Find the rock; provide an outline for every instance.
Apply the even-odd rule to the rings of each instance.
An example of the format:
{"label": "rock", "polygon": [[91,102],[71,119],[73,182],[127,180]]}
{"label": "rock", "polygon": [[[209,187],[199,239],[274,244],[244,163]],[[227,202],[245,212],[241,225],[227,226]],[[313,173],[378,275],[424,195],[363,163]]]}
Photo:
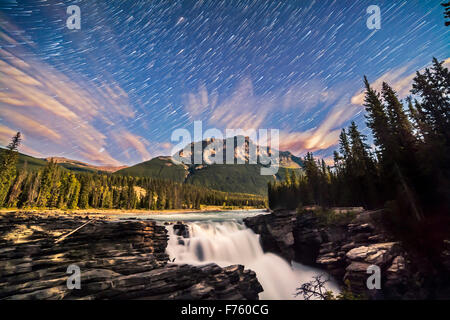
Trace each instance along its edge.
{"label": "rock", "polygon": [[391,275],[395,277],[401,272],[402,272],[406,269],[406,265],[405,258],[402,256],[397,256],[393,261],[391,266],[389,267],[387,271],[388,277]]}
{"label": "rock", "polygon": [[341,250],[346,251],[348,251],[356,247],[356,246],[355,242],[351,241],[351,242],[345,244],[341,246]]}
{"label": "rock", "polygon": [[369,253],[369,248],[365,246],[360,246],[362,247],[355,248],[349,251],[346,255],[348,259],[353,260],[364,260],[367,256]]}
{"label": "rock", "polygon": [[303,214],[298,215],[293,228],[295,256],[296,260],[303,263],[314,265],[319,255],[322,243],[327,242],[323,233],[318,227],[318,223],[312,212],[308,212]]}
{"label": "rock", "polygon": [[390,266],[386,271],[386,279],[384,285],[386,288],[390,297],[401,299],[405,298],[409,293],[411,291],[415,289],[411,285],[412,281],[413,282],[411,273],[409,272],[406,260],[401,254],[400,256],[395,257]]}
{"label": "rock", "polygon": [[360,273],[362,272],[366,274],[366,272],[368,268],[371,264],[360,262],[352,262],[348,267],[347,265],[346,271],[349,273]]}
{"label": "rock", "polygon": [[181,222],[177,222],[177,224],[174,224],[173,227],[174,231],[177,236],[181,236],[185,238],[189,238],[189,230],[188,226],[184,224]]}
{"label": "rock", "polygon": [[325,255],[321,255],[317,260],[316,263],[323,265],[330,265],[335,263],[341,261],[341,258],[337,256],[333,253],[329,253]]}
{"label": "rock", "polygon": [[[254,272],[247,270],[242,266],[233,266],[222,268],[214,264],[199,266],[169,264],[169,258],[165,251],[168,238],[166,228],[151,221],[144,221],[127,219],[116,222],[106,219],[97,219],[58,243],[54,243],[57,239],[87,222],[85,218],[52,214],[40,215],[19,213],[0,214],[0,299],[80,299],[84,300],[101,299],[258,299],[258,294],[263,291]],[[67,267],[72,264],[77,265],[81,271],[81,289],[68,290],[66,283],[68,276]],[[189,232],[185,225],[177,224],[177,229],[187,237]],[[20,237],[11,235],[11,230],[19,230]],[[21,225],[26,226],[27,232],[22,231]]]}
{"label": "rock", "polygon": [[348,227],[349,232],[354,233],[373,233],[375,229],[373,226],[368,223],[364,223],[362,224],[349,224]]}
{"label": "rock", "polygon": [[444,240],[444,248],[441,254],[441,258],[443,262],[444,267],[450,272],[450,240]]}
{"label": "rock", "polygon": [[[361,212],[349,225],[337,225],[325,226],[319,222],[313,211],[298,214],[284,210],[267,215],[249,218],[245,219],[246,225],[260,235],[264,250],[273,252],[282,256],[287,259],[292,259],[305,264],[320,267],[328,272],[343,285],[349,283],[353,292],[369,299],[392,298],[398,298],[401,292],[408,293],[408,297],[423,297],[422,293],[417,293],[410,289],[405,291],[404,280],[414,278],[410,266],[406,261],[407,254],[400,244],[390,237],[379,222],[382,212],[378,211],[369,211]],[[368,290],[366,283],[368,277],[367,268],[372,265],[380,267],[383,285],[381,290]],[[443,261],[448,261],[448,267],[450,271],[450,241],[448,248],[442,252]]]}
{"label": "rock", "polygon": [[368,263],[383,267],[393,259],[396,254],[400,251],[399,242],[390,242],[388,243],[382,243],[374,244],[367,246],[363,246],[350,250],[346,255],[347,258],[352,261],[364,261]]}
{"label": "rock", "polygon": [[261,236],[261,243],[264,251],[271,252],[281,255],[284,258],[289,261],[293,259],[294,255],[294,237],[292,232],[295,220],[295,213],[287,211],[281,211],[274,214],[256,216],[244,219],[246,226]]}

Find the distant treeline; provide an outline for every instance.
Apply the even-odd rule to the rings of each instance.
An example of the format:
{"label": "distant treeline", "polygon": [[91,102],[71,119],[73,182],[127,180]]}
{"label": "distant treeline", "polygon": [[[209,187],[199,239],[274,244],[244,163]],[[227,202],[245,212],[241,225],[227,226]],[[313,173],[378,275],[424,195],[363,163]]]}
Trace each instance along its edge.
{"label": "distant treeline", "polygon": [[18,133],[7,148],[1,153],[0,170],[0,207],[41,208],[85,209],[90,208],[121,209],[148,209],[152,210],[175,209],[200,209],[200,205],[229,206],[247,206],[266,207],[265,197],[253,195],[222,192],[187,184],[145,177],[132,177],[102,173],[73,173],[50,161],[44,169],[38,170],[28,170],[26,165],[20,170],[15,169],[18,157],[17,149],[20,143],[20,133]]}
{"label": "distant treeline", "polygon": [[297,176],[293,174],[283,182],[270,183],[268,188],[269,206],[273,208],[286,208],[293,209],[307,205],[336,206],[363,206],[367,208],[378,208],[385,207],[403,219],[419,221],[425,217],[450,216],[450,73],[439,60],[433,59],[433,66],[422,73],[416,72],[411,92],[414,98],[409,97],[403,103],[389,84],[383,83],[381,93],[373,89],[365,77],[365,104],[367,124],[373,134],[375,151],[366,142],[366,138],[358,129],[355,123],[341,132],[339,151],[334,151],[334,166],[330,167],[322,160],[316,160],[310,152],[304,159],[304,174]]}

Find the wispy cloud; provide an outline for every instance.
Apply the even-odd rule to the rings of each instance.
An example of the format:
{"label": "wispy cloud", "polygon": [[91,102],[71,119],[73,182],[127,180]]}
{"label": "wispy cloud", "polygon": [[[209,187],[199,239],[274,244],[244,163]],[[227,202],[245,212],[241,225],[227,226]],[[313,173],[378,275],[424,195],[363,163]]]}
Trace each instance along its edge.
{"label": "wispy cloud", "polygon": [[283,150],[288,150],[294,153],[299,154],[303,153],[307,151],[313,152],[327,149],[337,144],[338,142],[340,132],[343,125],[353,117],[360,111],[359,107],[349,103],[349,96],[344,96],[333,106],[319,126],[315,128],[301,132],[282,132],[280,136],[280,148]]}
{"label": "wispy cloud", "polygon": [[[20,130],[25,137],[22,149],[30,151],[42,147],[47,152],[58,153],[50,155],[60,155],[71,156],[100,165],[122,165],[121,161],[109,153],[112,133],[100,128],[111,127],[122,133],[121,145],[128,149],[133,148],[138,156],[132,160],[147,159],[150,155],[146,149],[146,140],[128,132],[123,125],[123,121],[134,117],[135,112],[129,101],[127,93],[113,80],[95,85],[75,72],[64,73],[41,61],[27,50],[25,45],[18,45],[20,39],[15,40],[13,34],[23,34],[23,32],[13,32],[16,27],[7,22],[8,31],[0,30],[0,131],[2,145],[8,142],[5,136]],[[42,152],[32,152],[37,155]]]}
{"label": "wispy cloud", "polygon": [[[0,125],[0,145],[5,146],[6,146],[11,142],[11,138],[18,132],[14,130],[5,126]],[[21,145],[20,150],[22,152],[39,157],[44,157],[44,155],[34,149],[30,147],[25,145]],[[25,141],[26,138],[22,132],[21,135],[21,139]]]}
{"label": "wispy cloud", "polygon": [[[289,150],[295,153],[303,153],[306,151],[313,151],[325,150],[337,145],[342,127],[357,114],[362,111],[360,107],[364,103],[365,91],[362,89],[351,97],[344,95],[335,103],[321,123],[315,128],[301,132],[282,132],[280,138],[280,149]],[[377,90],[381,90],[382,82],[389,82],[397,92],[400,98],[404,98],[408,96],[412,87],[412,83],[416,73],[411,73],[410,71],[412,64],[408,64],[404,66],[387,72],[373,82],[373,87]],[[338,90],[331,90],[320,95],[319,101],[333,100],[342,91]],[[444,63],[445,67],[450,68],[450,58],[447,58]],[[314,99],[310,101],[310,105],[314,105]]]}
{"label": "wispy cloud", "polygon": [[[413,80],[416,75],[416,72],[412,72],[410,71],[412,64],[412,62],[404,66],[387,72],[377,79],[371,83],[371,84],[375,90],[380,91],[382,87],[383,82],[388,82],[397,93],[400,98],[404,98],[410,95],[410,91],[412,87]],[[352,97],[351,101],[353,104],[362,105],[364,104],[365,90],[361,89]],[[450,68],[450,57],[444,61],[444,67]],[[423,72],[424,68],[420,71]]]}
{"label": "wispy cloud", "polygon": [[238,85],[234,92],[228,97],[219,102],[219,97],[217,92],[208,92],[205,86],[201,85],[196,93],[188,93],[186,101],[185,108],[191,115],[194,119],[203,119],[207,118],[209,124],[217,127],[226,128],[238,128],[243,129],[258,128],[264,120],[273,105],[266,99],[256,96],[253,91],[253,85],[250,79],[244,79]]}
{"label": "wispy cloud", "polygon": [[[216,92],[209,94],[204,86],[199,87],[198,93],[189,93],[185,109],[196,119],[206,120],[209,125],[224,129],[241,129],[246,130],[272,127],[271,122],[275,115],[283,114],[289,117],[300,115],[307,119],[313,119],[320,122],[316,127],[300,131],[298,128],[288,132],[285,125],[280,137],[280,145],[282,150],[289,150],[297,154],[326,149],[336,144],[342,125],[360,111],[359,107],[351,104],[350,97],[344,88],[328,88],[322,80],[318,79],[303,82],[284,91],[273,92],[263,95],[255,94],[252,81],[247,78],[240,82],[231,95],[220,100]],[[319,119],[319,114],[328,111],[325,117]]]}
{"label": "wispy cloud", "polygon": [[147,148],[151,143],[144,138],[139,136],[125,130],[118,130],[113,133],[112,136],[115,141],[122,149],[127,158],[132,159],[130,152],[136,152],[140,156],[142,160],[149,160],[151,157],[150,153],[147,150]]}

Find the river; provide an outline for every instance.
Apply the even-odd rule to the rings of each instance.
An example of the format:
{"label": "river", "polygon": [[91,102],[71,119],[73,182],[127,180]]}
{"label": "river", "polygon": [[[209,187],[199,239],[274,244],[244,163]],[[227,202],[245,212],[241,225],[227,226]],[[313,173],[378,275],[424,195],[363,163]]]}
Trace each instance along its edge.
{"label": "river", "polygon": [[[302,299],[295,296],[296,289],[303,283],[311,281],[313,276],[325,273],[323,271],[291,261],[290,263],[275,254],[264,252],[260,244],[259,236],[243,224],[244,218],[268,213],[260,210],[244,210],[242,211],[228,211],[197,213],[182,213],[162,214],[145,216],[139,215],[139,218],[156,220],[160,223],[182,221],[189,227],[189,237],[178,236],[174,230],[173,225],[166,226],[169,232],[169,239],[166,251],[175,263],[184,263],[198,265],[212,262],[224,267],[229,265],[240,264],[255,272],[258,279],[264,290],[260,295],[260,299],[275,300]],[[330,281],[327,288],[335,292],[339,291],[335,281]],[[121,220],[128,217],[122,215]]]}

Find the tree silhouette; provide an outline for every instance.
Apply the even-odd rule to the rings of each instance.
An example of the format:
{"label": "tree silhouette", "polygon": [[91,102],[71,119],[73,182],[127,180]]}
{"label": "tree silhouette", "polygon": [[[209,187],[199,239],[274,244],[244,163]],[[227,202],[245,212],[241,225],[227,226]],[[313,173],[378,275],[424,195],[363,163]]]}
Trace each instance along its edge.
{"label": "tree silhouette", "polygon": [[[450,2],[446,2],[448,3],[444,3],[440,4],[445,8],[444,16],[446,19],[450,19]],[[450,21],[446,21],[445,24],[446,26],[450,26]]]}

